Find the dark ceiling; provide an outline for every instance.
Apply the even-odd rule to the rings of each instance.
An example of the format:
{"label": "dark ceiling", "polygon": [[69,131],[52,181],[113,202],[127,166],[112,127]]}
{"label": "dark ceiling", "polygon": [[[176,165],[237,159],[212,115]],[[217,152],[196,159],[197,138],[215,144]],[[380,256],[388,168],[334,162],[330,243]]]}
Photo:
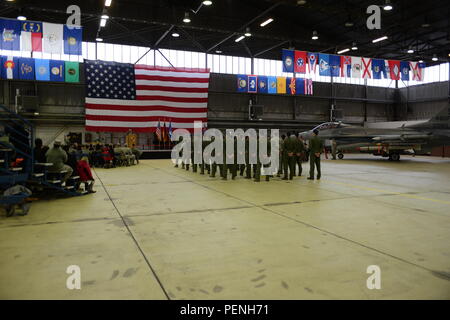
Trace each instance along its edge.
{"label": "dark ceiling", "polygon": [[[219,48],[226,55],[249,56],[272,59],[281,59],[281,48],[293,47],[297,49],[318,52],[334,53],[350,46],[355,40],[359,49],[351,55],[410,60],[424,59],[429,63],[433,54],[437,54],[441,62],[450,60],[450,0],[392,0],[394,9],[390,11],[382,11],[381,30],[368,30],[366,26],[366,8],[372,4],[384,4],[383,0],[360,1],[354,0],[310,0],[299,6],[296,0],[283,1],[269,0],[214,0],[212,6],[204,6],[195,14],[203,0],[112,0],[112,5],[106,9],[110,19],[99,35],[106,42],[113,43],[208,52],[213,53]],[[84,28],[84,41],[95,41],[105,0],[16,0],[8,2],[3,1],[0,7],[0,16],[14,18],[20,14],[24,15],[30,20],[64,23],[67,18],[66,7],[72,4],[80,5],[82,13],[82,24]],[[247,26],[251,29],[252,36],[238,43],[234,41],[239,35],[244,33]],[[185,11],[190,11],[191,23],[187,24],[182,22]],[[388,40],[373,44],[371,40],[387,34]],[[274,18],[273,22],[265,27],[259,25],[268,18]],[[311,40],[312,30],[318,30],[319,40]],[[178,39],[170,36],[175,30],[181,35]],[[416,52],[410,55],[405,51],[412,46]],[[354,22],[352,27],[344,26],[347,21]]]}

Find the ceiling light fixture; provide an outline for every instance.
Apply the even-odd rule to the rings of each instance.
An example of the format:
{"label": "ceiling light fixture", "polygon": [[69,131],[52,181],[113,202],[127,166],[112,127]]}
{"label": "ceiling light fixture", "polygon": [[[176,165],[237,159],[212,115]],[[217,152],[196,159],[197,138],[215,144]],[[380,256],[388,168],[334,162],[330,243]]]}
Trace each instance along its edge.
{"label": "ceiling light fixture", "polygon": [[189,13],[187,12],[186,11],[184,17],[183,22],[186,23],[190,23],[191,21],[190,16],[189,18]]}
{"label": "ceiling light fixture", "polygon": [[390,0],[386,0],[385,2],[385,6],[384,4],[383,8],[385,11],[389,11],[393,9],[393,5],[392,7]]}
{"label": "ceiling light fixture", "polygon": [[358,48],[356,42],[354,42],[353,41],[351,50],[358,50]]}
{"label": "ceiling light fixture", "polygon": [[312,36],[312,40],[317,40],[319,38],[318,35],[317,31],[315,30],[314,29]]}
{"label": "ceiling light fixture", "polygon": [[272,18],[270,18],[268,19],[259,25],[261,26],[262,27],[263,27],[269,24],[275,20]]}
{"label": "ceiling light fixture", "polygon": [[305,0],[298,0],[297,3],[297,5],[304,5],[308,2]]}
{"label": "ceiling light fixture", "polygon": [[410,47],[407,51],[408,54],[410,54],[414,53],[414,50]]}
{"label": "ceiling light fixture", "polygon": [[236,42],[238,42],[244,39],[245,37],[246,36],[242,36],[238,37],[235,41]]}
{"label": "ceiling light fixture", "polygon": [[248,26],[246,29],[245,36],[248,37],[252,36],[251,31],[250,33],[250,29]]}
{"label": "ceiling light fixture", "polygon": [[102,18],[100,22],[100,27],[105,27],[106,25],[107,20],[103,18]]}
{"label": "ceiling light fixture", "polygon": [[212,5],[212,1],[208,0],[204,0],[202,3],[204,4],[202,5],[208,6]]}
{"label": "ceiling light fixture", "polygon": [[217,50],[215,51],[217,54],[221,54],[222,52],[222,50]]}
{"label": "ceiling light fixture", "polygon": [[100,17],[103,19],[109,19],[109,16],[105,14],[104,14]]}
{"label": "ceiling light fixture", "polygon": [[172,32],[172,37],[175,37],[176,38],[180,36],[180,34],[176,32],[174,32],[173,34]]}
{"label": "ceiling light fixture", "polygon": [[17,20],[23,20],[21,21],[26,20],[26,17],[21,15],[17,17]]}
{"label": "ceiling light fixture", "polygon": [[349,48],[345,48],[347,49],[344,49],[340,51],[337,52],[337,54],[341,54],[349,51],[351,50]]}
{"label": "ceiling light fixture", "polygon": [[105,6],[108,7],[111,5],[112,0],[105,0]]}
{"label": "ceiling light fixture", "polygon": [[438,61],[437,55],[435,54],[434,53],[432,60],[433,61]]}
{"label": "ceiling light fixture", "polygon": [[388,39],[388,37],[386,36],[385,36],[372,40],[373,43],[375,43]]}
{"label": "ceiling light fixture", "polygon": [[96,38],[96,41],[99,42],[103,42],[103,39],[101,38]]}
{"label": "ceiling light fixture", "polygon": [[423,63],[424,61],[423,60],[419,60],[419,63]]}

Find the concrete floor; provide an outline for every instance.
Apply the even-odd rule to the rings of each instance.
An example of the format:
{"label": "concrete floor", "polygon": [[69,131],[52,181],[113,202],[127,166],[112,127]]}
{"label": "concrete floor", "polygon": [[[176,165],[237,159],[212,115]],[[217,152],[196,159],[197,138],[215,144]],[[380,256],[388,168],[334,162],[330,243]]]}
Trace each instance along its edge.
{"label": "concrete floor", "polygon": [[[450,160],[424,157],[405,157],[397,163],[369,156],[354,156],[341,161],[323,161],[323,180],[307,181],[304,176],[291,181],[252,182],[241,178],[235,181],[223,181],[174,168],[169,160],[144,160],[139,166],[111,169],[96,169],[98,193],[84,197],[34,202],[29,216],[0,217],[0,298],[5,299],[295,299],[450,299]],[[67,290],[66,284],[68,265],[81,266],[82,290]],[[369,290],[366,286],[368,265],[378,265],[381,269],[381,290]]]}

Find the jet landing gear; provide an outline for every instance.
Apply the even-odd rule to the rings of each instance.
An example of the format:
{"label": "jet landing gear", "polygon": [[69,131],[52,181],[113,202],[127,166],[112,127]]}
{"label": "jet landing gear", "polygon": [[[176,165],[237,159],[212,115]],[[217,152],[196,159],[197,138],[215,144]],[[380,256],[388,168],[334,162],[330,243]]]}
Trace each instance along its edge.
{"label": "jet landing gear", "polygon": [[342,160],[344,158],[344,154],[342,153],[340,153],[336,156],[338,156],[338,159]]}
{"label": "jet landing gear", "polygon": [[389,160],[392,161],[399,161],[400,159],[400,154],[396,153],[393,153],[389,154]]}

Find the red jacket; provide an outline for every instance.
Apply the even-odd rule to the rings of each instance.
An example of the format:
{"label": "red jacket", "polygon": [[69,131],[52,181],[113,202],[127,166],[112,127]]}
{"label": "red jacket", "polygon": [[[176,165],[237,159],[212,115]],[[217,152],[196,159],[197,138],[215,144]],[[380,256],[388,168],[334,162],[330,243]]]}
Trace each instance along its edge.
{"label": "red jacket", "polygon": [[87,162],[83,160],[79,160],[78,162],[77,160],[77,171],[80,178],[80,181],[85,182],[85,181],[94,180],[93,176],[92,175],[91,169],[88,163],[89,162]]}

